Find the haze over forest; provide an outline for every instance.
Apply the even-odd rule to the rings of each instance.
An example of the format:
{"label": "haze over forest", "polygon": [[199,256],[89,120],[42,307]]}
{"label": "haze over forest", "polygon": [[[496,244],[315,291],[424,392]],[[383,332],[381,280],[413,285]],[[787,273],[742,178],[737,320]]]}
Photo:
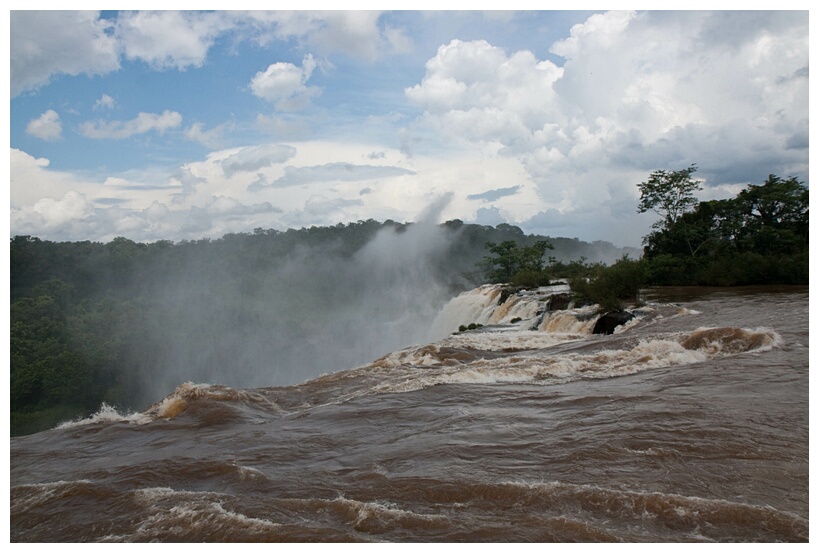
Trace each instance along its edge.
{"label": "haze over forest", "polygon": [[[297,384],[319,375],[357,366],[400,348],[441,339],[450,332],[431,329],[435,317],[450,298],[485,281],[482,265],[486,241],[532,243],[543,237],[525,236],[520,228],[502,224],[495,228],[452,221],[442,225],[432,224],[447,202],[432,205],[414,224],[369,221],[280,232],[270,229],[194,241],[138,243],[121,237],[108,242],[54,242],[20,235],[11,240],[12,402],[16,432],[42,429],[62,420],[95,412],[103,401],[120,409],[142,410],[186,381],[248,388]],[[628,252],[605,242],[587,243],[572,239],[555,239],[554,259],[604,259],[610,262]]]}

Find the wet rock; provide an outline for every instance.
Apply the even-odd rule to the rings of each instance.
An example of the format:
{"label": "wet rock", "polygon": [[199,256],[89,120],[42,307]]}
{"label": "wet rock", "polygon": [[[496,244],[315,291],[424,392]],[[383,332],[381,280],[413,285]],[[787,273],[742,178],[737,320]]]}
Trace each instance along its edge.
{"label": "wet rock", "polygon": [[594,334],[612,334],[617,326],[624,324],[634,318],[633,314],[627,311],[612,311],[601,316],[597,321],[592,332]]}
{"label": "wet rock", "polygon": [[565,310],[568,309],[572,301],[571,295],[566,293],[560,293],[562,294],[557,294],[551,297],[548,303],[548,307],[549,311]]}
{"label": "wet rock", "polygon": [[498,300],[497,305],[501,305],[512,295],[516,294],[525,289],[524,287],[514,287],[509,286],[502,288],[501,293]]}

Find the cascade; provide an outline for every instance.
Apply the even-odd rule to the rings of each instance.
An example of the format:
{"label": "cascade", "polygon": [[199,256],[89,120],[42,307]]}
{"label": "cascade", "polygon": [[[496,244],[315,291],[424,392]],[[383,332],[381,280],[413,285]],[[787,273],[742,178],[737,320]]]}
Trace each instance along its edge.
{"label": "cascade", "polygon": [[509,295],[502,304],[498,303],[505,286],[500,284],[489,284],[464,292],[454,298],[438,313],[431,326],[431,336],[433,340],[443,338],[457,331],[460,326],[474,323],[483,325],[508,324],[520,320],[523,327],[530,328],[534,326],[545,332],[580,334],[590,333],[595,321],[593,308],[576,309],[544,313],[551,297],[556,294],[569,292],[568,285],[562,284],[541,287],[533,290],[525,290]]}
{"label": "cascade", "polygon": [[495,284],[488,284],[462,293],[448,302],[435,318],[431,326],[431,334],[434,340],[445,337],[458,330],[459,326],[473,323],[486,324],[497,307],[497,302],[504,286]]}

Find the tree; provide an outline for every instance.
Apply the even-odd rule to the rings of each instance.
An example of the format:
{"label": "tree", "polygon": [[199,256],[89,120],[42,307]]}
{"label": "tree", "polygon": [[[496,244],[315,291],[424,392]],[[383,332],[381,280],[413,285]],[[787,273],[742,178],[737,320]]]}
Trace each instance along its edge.
{"label": "tree", "polygon": [[[694,191],[701,190],[701,185],[690,176],[698,169],[694,164],[685,169],[668,172],[664,170],[659,170],[652,173],[647,181],[637,184],[642,196],[637,211],[642,213],[651,210],[661,215],[662,219],[651,226],[661,232],[672,229],[686,212],[691,211],[699,203],[694,195]],[[695,255],[696,251],[691,244],[684,224],[682,228],[683,237],[688,244],[688,248],[692,257]]]}
{"label": "tree", "polygon": [[697,169],[696,165],[692,165],[686,169],[668,172],[664,170],[652,172],[648,181],[638,184],[641,194],[641,200],[638,206],[638,212],[643,213],[651,209],[663,217],[662,221],[655,224],[655,227],[668,228],[674,224],[683,214],[696,206],[699,201],[693,196],[694,191],[701,190],[699,183],[690,177]]}
{"label": "tree", "polygon": [[539,281],[544,269],[544,257],[546,250],[554,249],[553,245],[547,240],[540,240],[529,246],[518,246],[517,242],[510,240],[499,243],[485,242],[485,248],[497,257],[484,257],[484,263],[487,268],[489,279],[494,282],[512,282],[516,276],[525,274],[527,282]]}
{"label": "tree", "polygon": [[[771,174],[763,185],[750,185],[738,195],[735,201],[744,216],[746,233],[754,234],[761,238],[755,246],[759,248],[762,242],[774,242],[772,251],[786,247],[800,247],[791,243],[803,241],[806,246],[808,240],[809,200],[808,189],[793,176],[786,180]],[[767,246],[760,249],[768,250]]]}

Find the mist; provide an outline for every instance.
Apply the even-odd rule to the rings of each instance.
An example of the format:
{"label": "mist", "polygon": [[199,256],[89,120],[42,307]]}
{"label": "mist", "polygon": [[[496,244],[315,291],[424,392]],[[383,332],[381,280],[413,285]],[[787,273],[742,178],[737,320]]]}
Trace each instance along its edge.
{"label": "mist", "polygon": [[154,295],[149,309],[142,313],[141,348],[137,356],[142,366],[133,367],[144,401],[157,401],[185,381],[245,388],[292,385],[320,375],[358,366],[396,349],[441,338],[430,334],[430,323],[453,294],[452,275],[446,272],[446,254],[457,234],[434,224],[446,197],[422,213],[419,222],[405,226],[385,227],[352,255],[343,255],[340,243],[320,243],[313,246],[300,245],[294,252],[264,269],[226,266],[212,256],[212,248],[187,257],[183,266],[148,284]]}

